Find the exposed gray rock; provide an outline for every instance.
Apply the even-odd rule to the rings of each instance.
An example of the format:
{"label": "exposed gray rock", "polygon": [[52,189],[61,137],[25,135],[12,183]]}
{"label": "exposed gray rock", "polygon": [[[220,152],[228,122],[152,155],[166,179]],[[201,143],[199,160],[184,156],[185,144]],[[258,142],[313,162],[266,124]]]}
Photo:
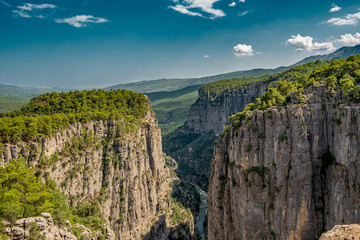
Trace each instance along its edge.
{"label": "exposed gray rock", "polygon": [[[0,164],[5,164],[12,158],[18,158],[22,156],[27,159],[30,166],[37,166],[41,163],[41,159],[55,157],[56,161],[50,165],[41,166],[43,173],[42,177],[45,182],[45,171],[50,179],[55,181],[58,188],[71,199],[70,205],[75,206],[83,201],[96,200],[101,200],[100,208],[107,222],[112,229],[108,228],[108,238],[114,240],[116,231],[121,239],[139,239],[151,230],[152,223],[170,206],[171,183],[170,170],[165,165],[165,155],[162,151],[161,134],[155,115],[149,105],[149,110],[136,128],[132,123],[125,123],[122,119],[115,121],[103,121],[74,124],[50,137],[32,142],[23,142],[15,144],[7,143],[0,153]],[[54,226],[51,216],[44,214],[41,220],[35,219],[42,231],[48,226]],[[94,140],[80,150],[72,143],[76,141],[82,141],[86,134]]]}
{"label": "exposed gray rock", "polygon": [[[19,219],[13,227],[9,222],[4,222],[5,226],[7,226],[4,233],[6,233],[9,237],[9,239],[20,239],[18,240],[28,239],[30,235],[30,232],[35,229],[31,229],[31,223],[36,223],[36,226],[41,230],[40,234],[44,236],[46,240],[77,240],[76,236],[75,236],[65,228],[63,228],[53,224],[51,216],[49,213],[42,213],[41,215],[45,217],[35,217]],[[83,229],[82,235],[85,240],[96,240],[92,235],[91,230],[79,224],[75,225]],[[112,230],[107,224],[106,226],[107,232]],[[109,238],[107,233],[107,239],[115,240],[115,238]],[[112,237],[116,235],[112,232]],[[97,232],[96,235],[97,237],[100,236]]]}
{"label": "exposed gray rock", "polygon": [[346,239],[353,240],[359,240],[360,238],[360,225],[356,224],[352,224],[350,225],[337,225],[335,226],[330,230],[322,234],[319,240],[348,240]]}
{"label": "exposed gray rock", "polygon": [[339,224],[356,223],[360,222],[360,161],[360,106],[353,104],[336,104],[341,98],[337,95],[330,97],[324,86],[314,86],[307,89],[306,96],[307,101],[304,105],[290,104],[282,108],[273,107],[264,111],[257,111],[244,120],[238,129],[232,128],[217,142],[212,163],[212,171],[209,189],[208,232],[209,239],[314,239],[319,238],[324,229],[328,230]]}
{"label": "exposed gray rock", "polygon": [[184,125],[179,128],[172,133],[165,137],[164,144],[164,151],[181,164],[178,172],[181,178],[194,183],[199,186],[205,191],[207,191],[210,173],[210,165],[213,154],[213,143],[223,131],[224,127],[229,125],[229,118],[233,115],[243,110],[246,105],[252,102],[263,94],[268,88],[271,81],[253,83],[236,89],[228,89],[220,93],[216,96],[200,87],[198,94],[198,99],[191,107],[188,117]]}
{"label": "exposed gray rock", "polygon": [[193,104],[190,110],[189,116],[186,121],[185,126],[193,129],[197,133],[202,133],[212,131],[216,134],[221,134],[225,126],[229,125],[229,118],[233,115],[241,111],[250,103],[254,102],[255,99],[261,97],[262,94],[267,91],[270,81],[263,82],[258,82],[236,89],[228,89],[218,94],[216,98],[212,99],[209,92],[206,91],[201,88],[198,92],[199,97],[194,105]]}

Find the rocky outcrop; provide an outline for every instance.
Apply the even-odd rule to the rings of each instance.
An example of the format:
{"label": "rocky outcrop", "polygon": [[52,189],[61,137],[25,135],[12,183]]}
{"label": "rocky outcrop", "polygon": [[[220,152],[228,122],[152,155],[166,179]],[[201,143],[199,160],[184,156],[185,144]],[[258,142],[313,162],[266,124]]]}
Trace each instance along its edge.
{"label": "rocky outcrop", "polygon": [[[107,222],[120,239],[140,239],[148,233],[161,216],[165,216],[165,223],[176,229],[180,224],[172,224],[171,219],[171,208],[172,204],[170,196],[172,192],[170,170],[165,164],[165,155],[162,151],[161,134],[153,111],[150,109],[145,117],[141,121],[127,122],[122,120],[112,121],[103,121],[83,123],[77,123],[58,133],[54,137],[13,144],[5,144],[0,154],[2,164],[6,164],[10,159],[23,157],[37,172],[44,180],[48,178],[55,181],[57,187],[68,197],[70,206],[75,206],[81,202],[97,199],[100,203],[102,212]],[[193,230],[193,225],[187,227]],[[187,233],[191,236],[191,231]]]}
{"label": "rocky outcrop", "polygon": [[246,117],[239,128],[230,128],[216,143],[209,187],[208,236],[209,240],[218,239],[312,239],[319,238],[321,233],[339,224],[360,223],[360,190],[359,186],[360,154],[360,106],[346,102],[336,93],[328,93],[324,85],[316,85],[305,90],[306,103],[302,105],[291,103],[281,108],[275,107],[262,111],[258,110]]}
{"label": "rocky outcrop", "polygon": [[198,92],[199,98],[192,106],[190,110],[189,116],[186,121],[185,125],[197,133],[202,133],[212,131],[216,134],[221,134],[225,126],[229,125],[229,118],[233,115],[241,111],[250,103],[254,102],[255,99],[260,97],[263,93],[267,91],[270,81],[266,81],[262,82],[257,82],[235,89],[227,89],[215,96],[211,93],[202,89],[202,87]]}
{"label": "rocky outcrop", "polygon": [[[40,217],[35,217],[25,218],[17,220],[15,224],[10,224],[9,222],[3,221],[5,228],[4,233],[8,235],[10,239],[15,239],[19,240],[26,239],[42,239],[51,240],[55,239],[60,240],[75,240],[79,239],[73,234],[73,227],[68,220],[66,226],[60,227],[54,223],[53,219],[49,213],[42,213]],[[91,230],[80,224],[75,224],[74,228],[78,228],[81,239],[90,240],[95,240],[102,235],[100,232],[92,233]],[[115,235],[109,227],[105,226],[106,231],[105,240],[115,240]]]}
{"label": "rocky outcrop", "polygon": [[360,226],[357,224],[352,224],[350,225],[337,225],[330,230],[322,234],[319,240],[337,240],[352,239],[356,240],[360,239]]}

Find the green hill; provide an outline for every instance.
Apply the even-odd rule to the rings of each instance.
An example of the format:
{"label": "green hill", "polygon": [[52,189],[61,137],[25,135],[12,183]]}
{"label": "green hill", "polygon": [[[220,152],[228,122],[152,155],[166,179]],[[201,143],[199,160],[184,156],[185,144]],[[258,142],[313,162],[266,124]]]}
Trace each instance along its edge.
{"label": "green hill", "polygon": [[0,94],[0,113],[3,113],[12,111],[20,108],[29,102],[31,98],[29,97],[10,96],[3,95],[2,97]]}
{"label": "green hill", "polygon": [[51,92],[65,92],[69,91],[69,89],[51,88],[43,88],[29,87],[25,87],[12,85],[4,84],[0,83],[0,95],[12,96],[29,97],[34,97],[43,94]]}

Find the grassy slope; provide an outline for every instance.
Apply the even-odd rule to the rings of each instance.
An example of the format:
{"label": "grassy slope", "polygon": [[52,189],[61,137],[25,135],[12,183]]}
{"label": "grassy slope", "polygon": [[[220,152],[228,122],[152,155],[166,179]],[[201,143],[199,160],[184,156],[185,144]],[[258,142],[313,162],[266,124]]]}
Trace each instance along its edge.
{"label": "grassy slope", "polygon": [[196,100],[198,96],[197,91],[193,91],[176,97],[170,97],[157,100],[152,102],[152,106],[155,112],[159,122],[159,126],[160,126],[162,130],[162,134],[164,135],[170,132],[184,123],[188,115],[191,106]]}
{"label": "grassy slope", "polygon": [[29,102],[31,98],[29,97],[10,96],[6,96],[0,95],[0,113],[3,113],[12,111],[16,109],[18,109],[25,105]]}

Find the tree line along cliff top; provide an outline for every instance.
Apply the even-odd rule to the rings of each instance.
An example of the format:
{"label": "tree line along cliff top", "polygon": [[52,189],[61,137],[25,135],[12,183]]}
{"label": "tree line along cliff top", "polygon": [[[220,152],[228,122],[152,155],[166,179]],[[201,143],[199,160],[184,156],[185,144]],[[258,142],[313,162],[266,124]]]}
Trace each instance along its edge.
{"label": "tree line along cliff top", "polygon": [[49,93],[35,97],[29,103],[18,110],[4,114],[0,114],[0,142],[7,142],[28,141],[41,137],[47,137],[53,135],[58,131],[67,127],[71,124],[81,122],[83,123],[91,121],[124,119],[124,121],[139,124],[140,119],[145,116],[148,109],[148,104],[149,100],[142,94],[126,90],[112,90],[108,91],[100,90],[86,90],[82,91],[72,91],[65,93]]}
{"label": "tree line along cliff top", "polygon": [[[291,69],[279,75],[275,86],[271,88],[260,97],[255,100],[255,102],[246,106],[243,112],[237,113],[230,118],[232,126],[236,128],[241,126],[241,122],[245,117],[246,114],[254,112],[256,110],[264,110],[272,106],[284,106],[290,102],[290,93],[295,97],[297,103],[301,104],[305,103],[304,90],[309,87],[316,84],[325,84],[330,95],[335,92],[339,92],[343,100],[356,103],[360,102],[360,54],[356,56],[354,55],[345,59],[335,60],[322,62],[318,61],[300,66]],[[299,68],[303,69],[300,73],[296,71],[292,73],[293,69]],[[317,68],[316,65],[321,67]]]}
{"label": "tree line along cliff top", "polygon": [[226,79],[210,83],[205,85],[201,87],[201,90],[208,92],[210,96],[210,100],[214,100],[226,90],[237,89],[244,87],[257,82],[276,81],[280,81],[284,80],[286,81],[306,75],[310,75],[314,71],[329,64],[329,61],[321,61],[317,61],[294,67],[281,73],[273,74],[269,74],[258,77],[248,78],[238,78]]}

